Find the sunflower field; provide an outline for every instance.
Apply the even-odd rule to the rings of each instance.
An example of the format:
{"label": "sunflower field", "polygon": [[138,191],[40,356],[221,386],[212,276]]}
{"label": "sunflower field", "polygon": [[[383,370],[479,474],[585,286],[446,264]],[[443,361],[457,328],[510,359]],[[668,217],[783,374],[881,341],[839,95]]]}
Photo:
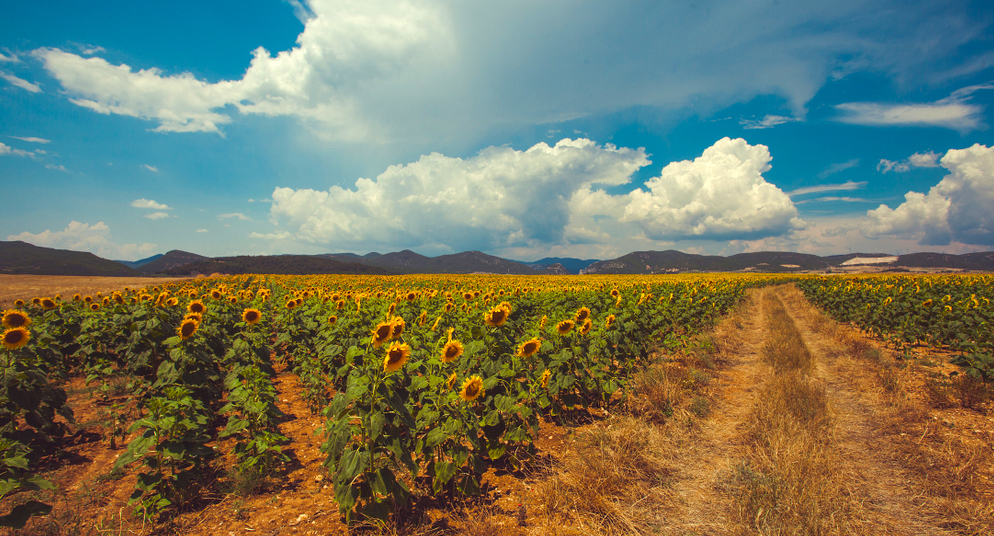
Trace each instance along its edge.
{"label": "sunflower field", "polygon": [[[238,470],[267,474],[288,460],[273,380],[277,368],[297,374],[312,412],[325,418],[323,451],[338,506],[345,519],[385,518],[415,495],[470,495],[480,492],[482,474],[495,465],[518,467],[532,455],[540,420],[580,408],[603,405],[624,397],[629,377],[645,365],[656,346],[679,348],[735,305],[748,287],[788,280],[780,276],[734,275],[645,276],[285,276],[257,275],[204,279],[92,296],[39,298],[3,312],[3,383],[0,392],[0,497],[52,486],[36,475],[37,461],[55,448],[74,420],[63,387],[68,378],[83,376],[100,391],[124,379],[138,406],[134,418],[122,417],[115,435],[128,443],[115,468],[135,467],[138,482],[131,500],[140,514],[152,518],[194,498],[203,487],[204,467],[221,455],[212,445],[231,438]],[[988,294],[959,287],[943,302],[941,279],[923,287],[939,306],[965,307],[966,293],[976,294],[981,312]],[[29,516],[49,513],[52,506],[28,500],[0,519],[0,526],[22,526]],[[854,288],[870,284],[853,280]],[[808,286],[817,295],[817,281]]]}
{"label": "sunflower field", "polygon": [[994,276],[988,275],[949,275],[816,277],[803,279],[797,283],[809,300],[839,321],[857,325],[860,329],[880,337],[899,348],[921,345],[949,348],[960,353],[954,360],[969,375],[989,381],[994,380],[994,309],[990,304],[994,294]]}

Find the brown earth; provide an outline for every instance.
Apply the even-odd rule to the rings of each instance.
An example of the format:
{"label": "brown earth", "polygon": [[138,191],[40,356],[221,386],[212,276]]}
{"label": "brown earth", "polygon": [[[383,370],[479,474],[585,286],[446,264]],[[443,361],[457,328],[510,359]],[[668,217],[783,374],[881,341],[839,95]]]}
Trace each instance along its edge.
{"label": "brown earth", "polygon": [[136,288],[159,285],[167,282],[182,281],[190,278],[132,277],[63,276],[16,275],[0,274],[0,309],[13,308],[13,302],[18,299],[29,301],[36,297],[53,297],[57,294],[61,294],[64,300],[76,293],[83,295],[94,295],[98,292],[105,294],[115,291],[122,291],[125,287]]}
{"label": "brown earth", "polygon": [[[635,382],[627,404],[580,412],[554,422],[543,422],[536,441],[537,457],[522,472],[493,467],[485,477],[483,496],[463,501],[453,499],[421,500],[404,512],[386,534],[754,534],[756,529],[736,522],[734,468],[750,448],[743,431],[760,387],[769,377],[769,368],[760,363],[760,349],[766,337],[761,293],[773,292],[782,300],[817,362],[814,376],[825,388],[834,425],[834,444],[847,462],[838,469],[851,476],[850,491],[862,500],[861,517],[851,524],[853,534],[994,534],[994,473],[991,466],[994,425],[989,402],[973,401],[965,408],[961,391],[949,379],[948,355],[924,347],[901,353],[820,316],[792,286],[751,291],[742,305],[717,328],[680,353],[661,356],[648,374]],[[210,469],[219,484],[204,491],[202,502],[188,506],[167,525],[143,525],[126,503],[136,481],[133,467],[120,476],[109,473],[114,460],[122,451],[120,438],[110,447],[115,415],[134,420],[133,402],[112,390],[106,398],[77,378],[66,386],[78,421],[60,453],[46,460],[46,474],[61,490],[47,498],[57,504],[52,516],[33,520],[23,534],[346,534],[322,464],[323,418],[310,413],[296,375],[281,370],[273,380],[279,393],[279,406],[288,416],[279,428],[291,441],[286,447],[291,459],[261,491],[244,497],[225,491],[230,456],[221,456]],[[230,451],[230,444],[218,442],[219,452]],[[109,290],[138,284],[122,282]],[[660,413],[660,400],[669,405]]]}

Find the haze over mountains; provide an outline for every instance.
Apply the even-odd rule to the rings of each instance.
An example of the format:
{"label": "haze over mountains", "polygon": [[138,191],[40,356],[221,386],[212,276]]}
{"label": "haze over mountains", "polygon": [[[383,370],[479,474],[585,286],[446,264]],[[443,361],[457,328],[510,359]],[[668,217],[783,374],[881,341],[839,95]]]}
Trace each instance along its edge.
{"label": "haze over mountains", "polygon": [[418,273],[459,274],[479,273],[532,275],[605,274],[648,274],[694,272],[765,272],[780,273],[845,271],[870,267],[876,270],[909,271],[923,268],[978,271],[994,271],[994,251],[956,255],[933,253],[916,253],[898,256],[879,253],[855,253],[843,255],[823,256],[791,252],[764,252],[744,253],[726,257],[691,254],[673,250],[633,252],[615,259],[603,260],[564,258],[546,258],[531,262],[509,260],[476,251],[429,257],[407,250],[383,254],[332,253],[319,255],[240,256],[211,258],[179,250],[174,250],[136,261],[116,261],[103,259],[91,253],[45,248],[21,242],[0,242],[0,274],[115,276],[138,276],[156,274],[178,276],[219,273],[228,274],[259,273],[300,275],[309,274],[414,274]]}

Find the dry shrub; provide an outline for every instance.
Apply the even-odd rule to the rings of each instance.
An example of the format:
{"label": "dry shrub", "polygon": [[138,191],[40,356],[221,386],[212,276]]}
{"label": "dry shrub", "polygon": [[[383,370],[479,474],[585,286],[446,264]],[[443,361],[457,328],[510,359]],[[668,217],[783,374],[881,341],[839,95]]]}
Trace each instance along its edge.
{"label": "dry shrub", "polygon": [[604,534],[639,534],[645,525],[643,518],[652,514],[656,502],[647,499],[662,494],[661,485],[672,475],[664,457],[667,447],[663,436],[656,427],[641,420],[627,417],[618,417],[606,426],[602,425],[583,433],[575,444],[577,450],[565,456],[561,467],[552,477],[538,485],[537,492],[539,507],[550,522],[569,521],[571,525],[584,528],[577,533]]}

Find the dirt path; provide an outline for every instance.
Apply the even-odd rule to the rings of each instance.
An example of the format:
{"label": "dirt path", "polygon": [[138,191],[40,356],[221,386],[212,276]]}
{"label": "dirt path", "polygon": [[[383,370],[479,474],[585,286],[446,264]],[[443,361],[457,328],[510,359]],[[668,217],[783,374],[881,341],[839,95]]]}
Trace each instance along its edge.
{"label": "dirt path", "polygon": [[732,473],[734,463],[741,458],[741,450],[745,447],[739,438],[758,386],[762,384],[760,361],[760,350],[766,333],[761,296],[767,289],[751,291],[741,310],[723,324],[716,335],[724,365],[719,371],[717,391],[718,395],[710,419],[703,423],[697,437],[684,447],[674,465],[680,468],[675,477],[674,490],[683,502],[680,521],[670,527],[675,534],[727,534],[733,525],[726,505],[732,500],[723,484]]}
{"label": "dirt path", "polygon": [[775,290],[805,341],[817,364],[814,375],[823,382],[830,407],[833,413],[836,447],[850,466],[841,469],[857,476],[851,485],[862,500],[864,509],[861,521],[866,533],[919,535],[932,534],[952,534],[931,524],[920,513],[924,501],[914,493],[909,484],[911,479],[899,462],[899,454],[889,446],[880,418],[884,410],[862,396],[858,388],[849,380],[851,374],[844,365],[848,357],[836,339],[815,329],[811,319],[815,312],[808,302],[792,287],[780,287]]}

